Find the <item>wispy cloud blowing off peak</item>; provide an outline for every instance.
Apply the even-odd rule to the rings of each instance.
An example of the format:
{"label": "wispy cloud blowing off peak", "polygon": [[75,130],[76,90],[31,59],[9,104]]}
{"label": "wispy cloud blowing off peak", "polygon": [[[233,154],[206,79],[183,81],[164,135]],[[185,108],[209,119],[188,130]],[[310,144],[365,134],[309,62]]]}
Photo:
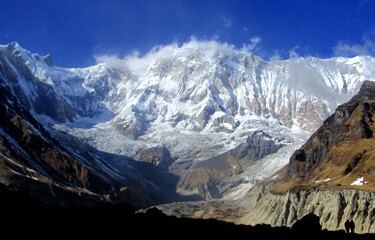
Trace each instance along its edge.
{"label": "wispy cloud blowing off peak", "polygon": [[359,55],[365,55],[374,56],[375,54],[375,32],[370,33],[372,34],[365,34],[361,42],[362,43],[357,44],[343,41],[339,41],[335,47],[333,49],[334,55],[336,56],[351,57]]}
{"label": "wispy cloud blowing off peak", "polygon": [[[154,47],[145,54],[140,54],[137,50],[123,57],[119,57],[118,55],[96,55],[95,58],[97,63],[105,63],[111,66],[124,71],[129,71],[137,75],[142,75],[146,73],[149,67],[153,65],[158,59],[172,59],[176,57],[180,57],[187,56],[198,51],[203,59],[204,61],[212,62],[218,54],[231,56],[241,52],[250,53],[257,53],[257,50],[261,49],[262,40],[259,36],[255,36],[250,38],[247,44],[243,44],[241,48],[225,42],[221,42],[216,38],[209,40],[201,40],[193,37],[187,42],[180,44],[176,42],[166,45],[159,45]],[[332,49],[335,56],[352,57],[358,55],[375,55],[375,41],[370,37],[375,36],[375,34],[364,37],[361,44],[355,44],[340,42]],[[305,55],[299,54],[301,47],[296,46],[288,50],[275,50],[273,55],[268,58],[269,61],[273,61],[298,58]]]}
{"label": "wispy cloud blowing off peak", "polygon": [[238,49],[233,45],[226,43],[220,42],[217,40],[199,40],[193,37],[189,41],[180,45],[178,43],[174,43],[167,45],[154,46],[150,51],[143,55],[140,55],[139,52],[135,51],[131,54],[121,58],[116,55],[97,55],[95,58],[97,63],[104,63],[121,70],[128,70],[137,75],[141,75],[145,73],[149,67],[159,59],[163,58],[166,59],[170,59],[179,56],[187,55],[196,51],[199,51],[205,61],[210,61],[219,54],[224,55],[231,55],[240,52],[251,52],[261,40],[258,36],[251,39],[249,44],[244,46],[240,49]]}
{"label": "wispy cloud blowing off peak", "polygon": [[259,36],[255,36],[250,39],[248,44],[244,44],[243,46],[243,50],[251,52],[252,51],[257,47],[262,40]]}
{"label": "wispy cloud blowing off peak", "polygon": [[223,27],[228,28],[226,27],[230,27],[234,24],[232,24],[232,20],[229,18],[225,17],[221,18],[223,19]]}

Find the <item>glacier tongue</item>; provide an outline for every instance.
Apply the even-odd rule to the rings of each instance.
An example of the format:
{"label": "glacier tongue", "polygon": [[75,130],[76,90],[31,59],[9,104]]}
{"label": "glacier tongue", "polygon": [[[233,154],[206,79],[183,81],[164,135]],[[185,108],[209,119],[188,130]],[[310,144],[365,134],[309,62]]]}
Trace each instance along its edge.
{"label": "glacier tongue", "polygon": [[[156,146],[165,146],[175,160],[169,167],[169,171],[181,177],[179,185],[181,192],[203,195],[199,191],[211,191],[209,198],[216,196],[238,198],[258,180],[269,177],[286,163],[290,153],[306,139],[338,105],[354,95],[364,80],[375,80],[375,59],[371,57],[340,58],[322,59],[312,57],[268,62],[253,54],[216,41],[198,41],[194,39],[180,46],[172,45],[155,48],[143,57],[135,56],[112,60],[101,58],[104,62],[92,67],[66,69],[54,66],[49,56],[44,57],[28,52],[15,43],[0,47],[1,67],[8,64],[16,76],[10,84],[19,101],[28,107],[40,121],[52,126],[51,130],[62,130],[85,141],[100,151],[123,155],[139,159],[141,150]],[[225,161],[231,166],[230,172],[219,167],[199,171],[200,181],[187,182],[186,178],[199,164],[232,150],[248,141],[248,137],[256,131],[262,131],[274,141],[282,145],[278,152],[267,155],[251,163],[238,159],[234,163],[229,156]],[[219,195],[212,193],[212,179],[203,177],[212,174],[221,176],[223,180],[215,183]]]}

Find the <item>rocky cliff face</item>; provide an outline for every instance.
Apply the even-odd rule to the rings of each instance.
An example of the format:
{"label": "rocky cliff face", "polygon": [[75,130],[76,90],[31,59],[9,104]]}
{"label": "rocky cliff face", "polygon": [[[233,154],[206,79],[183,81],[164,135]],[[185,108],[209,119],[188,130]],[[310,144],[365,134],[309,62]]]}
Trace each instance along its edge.
{"label": "rocky cliff face", "polygon": [[252,225],[265,223],[274,226],[292,226],[297,220],[310,213],[313,213],[320,217],[320,222],[323,228],[331,230],[345,229],[344,224],[346,220],[351,219],[355,221],[355,233],[375,233],[375,204],[373,200],[375,197],[375,193],[352,190],[320,190],[316,189],[294,193],[278,194],[272,192],[265,186],[254,188],[249,194],[247,199],[238,205],[247,207],[246,214],[235,221],[242,224],[248,224]]}
{"label": "rocky cliff face", "polygon": [[201,218],[206,219],[215,218],[223,221],[234,222],[238,224],[252,225],[265,224],[273,226],[286,226],[291,227],[299,220],[305,216],[312,213],[319,217],[322,228],[333,231],[344,230],[344,223],[348,220],[353,220],[355,223],[355,233],[375,233],[375,205],[373,201],[375,194],[370,192],[351,190],[322,190],[314,189],[306,191],[303,190],[295,193],[290,192],[282,194],[271,192],[268,185],[262,185],[252,188],[244,198],[233,201],[191,202],[183,202],[157,206],[160,209],[166,214],[181,217]]}
{"label": "rocky cliff face", "polygon": [[153,148],[144,149],[140,154],[140,160],[144,162],[151,163],[154,165],[159,166],[157,165],[163,166],[164,164],[164,167],[171,163],[172,160],[173,162],[173,159],[171,159],[171,156],[167,148],[163,147],[151,147]]}

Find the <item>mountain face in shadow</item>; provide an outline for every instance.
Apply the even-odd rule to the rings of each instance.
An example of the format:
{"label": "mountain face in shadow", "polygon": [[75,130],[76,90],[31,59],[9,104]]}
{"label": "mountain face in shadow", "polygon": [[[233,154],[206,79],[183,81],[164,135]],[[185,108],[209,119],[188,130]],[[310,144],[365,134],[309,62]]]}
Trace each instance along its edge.
{"label": "mountain face in shadow", "polygon": [[[13,191],[21,193],[28,197],[41,200],[46,204],[53,206],[67,207],[78,206],[96,206],[104,203],[129,202],[138,207],[146,207],[154,204],[178,199],[175,189],[177,178],[168,172],[169,159],[162,159],[160,166],[145,162],[138,162],[126,156],[106,153],[97,150],[73,136],[65,133],[58,133],[47,128],[33,116],[33,110],[28,109],[27,101],[21,102],[22,94],[11,87],[11,83],[19,78],[16,73],[0,64],[0,87],[0,146],[0,178],[2,183]],[[23,77],[28,77],[36,81],[27,68],[23,70]],[[52,100],[44,99],[42,103],[47,107]],[[61,111],[54,109],[61,114],[62,119],[66,114]],[[126,166],[126,169],[118,169],[120,165]],[[0,61],[5,61],[0,53]]]}

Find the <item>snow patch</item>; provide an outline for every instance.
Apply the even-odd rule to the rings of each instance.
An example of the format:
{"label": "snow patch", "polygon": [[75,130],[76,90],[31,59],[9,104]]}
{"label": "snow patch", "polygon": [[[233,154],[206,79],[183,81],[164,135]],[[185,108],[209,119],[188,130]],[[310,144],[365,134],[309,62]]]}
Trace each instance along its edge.
{"label": "snow patch", "polygon": [[325,182],[331,181],[331,178],[326,178],[328,179],[320,180],[315,181],[315,184],[317,184]]}
{"label": "snow patch", "polygon": [[368,183],[368,181],[366,181],[365,182],[364,177],[359,177],[361,178],[357,178],[355,181],[350,184],[350,185],[355,186],[363,186],[363,185]]}

